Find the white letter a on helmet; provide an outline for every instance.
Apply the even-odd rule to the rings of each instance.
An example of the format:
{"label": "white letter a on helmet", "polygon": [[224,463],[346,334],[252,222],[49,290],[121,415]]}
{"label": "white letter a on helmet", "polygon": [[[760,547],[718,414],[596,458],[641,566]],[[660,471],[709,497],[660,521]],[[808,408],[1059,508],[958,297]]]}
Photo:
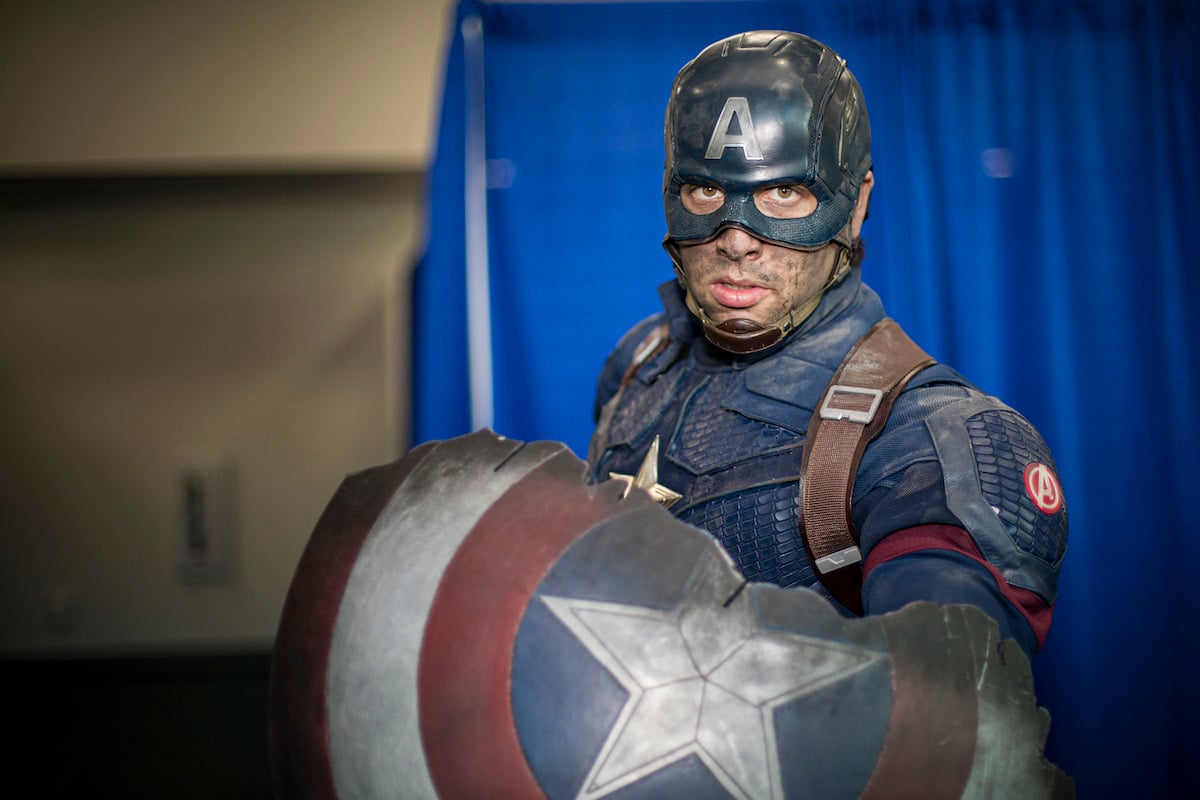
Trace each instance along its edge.
{"label": "white letter a on helmet", "polygon": [[[747,97],[728,97],[716,123],[705,153],[705,159],[721,159],[725,149],[731,147],[741,148],[747,160],[757,161],[764,159],[758,142],[754,125],[750,112]],[[730,129],[736,116],[739,133],[731,133]]]}

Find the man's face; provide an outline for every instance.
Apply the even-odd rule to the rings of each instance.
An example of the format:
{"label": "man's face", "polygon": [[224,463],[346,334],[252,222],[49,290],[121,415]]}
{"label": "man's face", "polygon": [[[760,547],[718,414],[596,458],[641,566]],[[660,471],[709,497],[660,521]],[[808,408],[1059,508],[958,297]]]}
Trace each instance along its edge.
{"label": "man's face", "polygon": [[[711,240],[695,244],[679,243],[679,260],[687,287],[696,302],[712,322],[718,324],[733,319],[747,319],[764,326],[774,324],[792,309],[801,307],[817,296],[831,275],[840,248],[832,243],[812,252],[802,251],[766,242],[740,228],[728,227]],[[765,215],[782,218],[796,218],[809,215],[816,209],[817,199],[803,186],[782,185],[760,188],[754,194],[755,204]],[[718,187],[685,184],[681,189],[681,199],[685,209],[696,214],[709,213],[723,205],[724,195]]]}

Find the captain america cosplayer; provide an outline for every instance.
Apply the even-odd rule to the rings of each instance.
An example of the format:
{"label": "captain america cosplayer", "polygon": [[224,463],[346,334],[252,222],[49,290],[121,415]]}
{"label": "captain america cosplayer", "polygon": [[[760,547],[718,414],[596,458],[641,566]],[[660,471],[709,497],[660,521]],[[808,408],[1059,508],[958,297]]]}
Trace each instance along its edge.
{"label": "captain america cosplayer", "polygon": [[[668,232],[664,242],[677,277],[658,289],[665,311],[639,323],[622,337],[599,376],[588,465],[592,482],[618,478],[651,491],[675,516],[717,537],[746,580],[815,588],[846,613],[881,614],[920,600],[976,605],[999,623],[1001,633],[1031,654],[1042,645],[1049,629],[1067,536],[1067,511],[1052,457],[1040,434],[1017,412],[976,388],[950,367],[922,358],[901,364],[884,388],[847,378],[892,362],[893,352],[866,347],[867,335],[886,328],[905,353],[923,355],[886,316],[881,300],[861,279],[862,231],[873,183],[869,124],[861,88],[838,53],[813,39],[789,32],[755,30],[712,43],[677,74],[666,111],[664,197]],[[820,484],[844,487],[842,515],[852,538],[828,551],[815,548],[830,519]],[[860,430],[857,450],[822,460],[817,424]],[[844,399],[863,399],[865,408],[840,407]],[[861,349],[856,368],[847,357]]]}

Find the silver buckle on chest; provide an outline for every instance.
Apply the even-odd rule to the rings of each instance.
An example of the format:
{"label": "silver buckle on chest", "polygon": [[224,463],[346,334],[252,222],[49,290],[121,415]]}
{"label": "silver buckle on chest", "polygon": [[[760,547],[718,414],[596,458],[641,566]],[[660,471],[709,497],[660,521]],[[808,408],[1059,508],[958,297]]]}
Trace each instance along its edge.
{"label": "silver buckle on chest", "polygon": [[[820,418],[826,420],[845,420],[862,424],[869,424],[874,418],[883,398],[883,393],[880,389],[865,388],[836,384],[829,387],[819,411]],[[867,408],[863,408],[863,397],[870,398]],[[838,404],[839,398],[844,403],[848,401],[854,404],[849,406]],[[855,395],[855,400],[838,396]]]}

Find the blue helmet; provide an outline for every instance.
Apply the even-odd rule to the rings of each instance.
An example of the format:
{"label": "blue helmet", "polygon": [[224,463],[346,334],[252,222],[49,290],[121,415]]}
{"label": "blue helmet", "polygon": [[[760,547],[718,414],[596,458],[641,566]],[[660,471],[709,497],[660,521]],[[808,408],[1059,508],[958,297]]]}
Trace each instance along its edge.
{"label": "blue helmet", "polygon": [[[679,72],[673,84],[665,121],[666,163],[663,190],[669,240],[678,243],[708,239],[729,225],[742,227],[761,239],[801,250],[816,249],[835,240],[850,248],[848,225],[864,178],[871,169],[869,123],[861,88],[839,54],[823,44],[803,35],[783,31],[753,31],[732,36],[708,46]],[[782,183],[807,187],[819,201],[816,210],[806,218],[780,219],[766,216],[753,204],[754,189]],[[692,214],[681,204],[680,187],[684,184],[713,185],[725,191],[725,204],[709,214]]]}

